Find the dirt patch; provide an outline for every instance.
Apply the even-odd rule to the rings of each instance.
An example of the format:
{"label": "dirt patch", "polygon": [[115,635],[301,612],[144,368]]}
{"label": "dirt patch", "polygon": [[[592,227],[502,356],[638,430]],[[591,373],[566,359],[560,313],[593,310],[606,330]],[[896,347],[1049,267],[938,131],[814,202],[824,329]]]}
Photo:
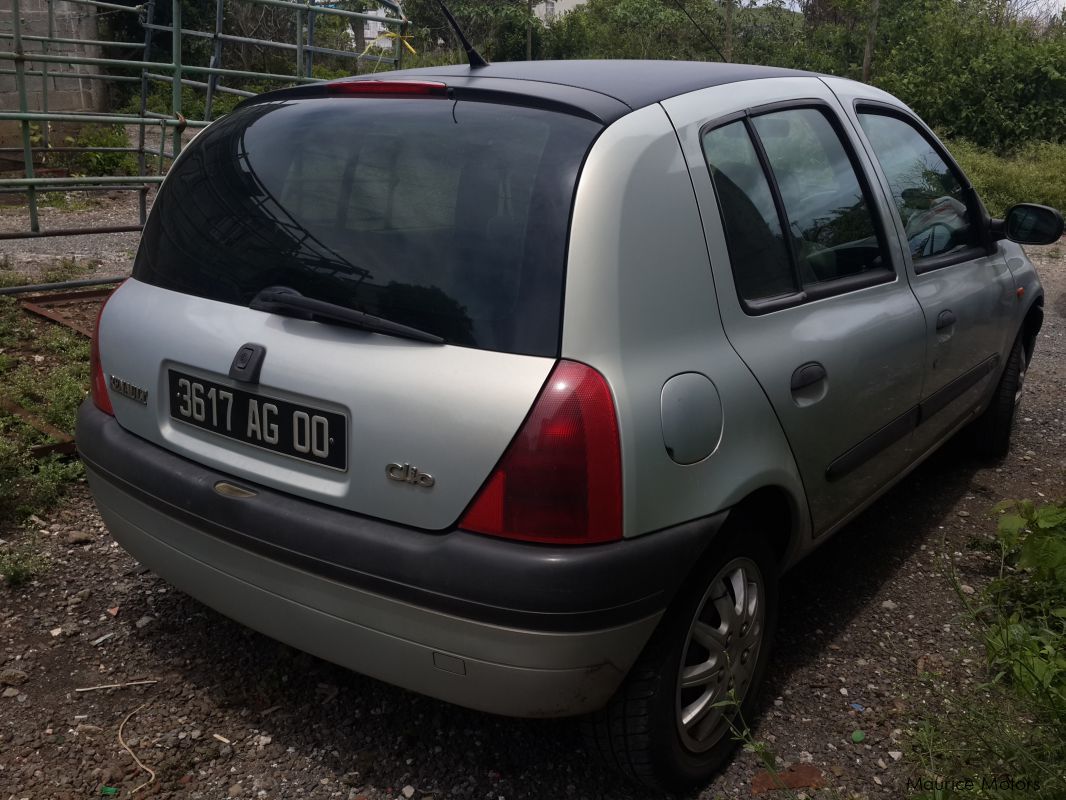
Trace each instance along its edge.
{"label": "dirt patch", "polygon": [[[127,793],[150,778],[117,739],[121,723],[126,744],[157,777],[136,796],[171,798],[279,797],[336,798],[641,798],[584,754],[572,723],[509,720],[463,710],[350,673],[244,629],[170,587],[127,556],[107,535],[83,484],[76,486],[62,508],[34,522],[51,567],[40,579],[17,590],[0,590],[0,665],[27,675],[0,703],[0,797],[84,798],[112,785]],[[998,499],[1064,495],[1066,475],[1066,245],[1034,250],[1048,295],[1047,317],[1031,368],[1010,456],[998,465],[977,464],[949,445],[785,578],[780,634],[761,716],[753,734],[777,752],[781,765],[810,764],[838,796],[900,798],[917,767],[908,731],[946,712],[944,681],[963,687],[985,680],[984,657],[948,577],[945,556],[955,563],[960,583],[977,591],[990,578],[990,560],[968,543],[994,530],[987,513]],[[699,798],[750,797],[758,762],[742,752]],[[141,680],[157,683],[85,692],[76,689]]]}

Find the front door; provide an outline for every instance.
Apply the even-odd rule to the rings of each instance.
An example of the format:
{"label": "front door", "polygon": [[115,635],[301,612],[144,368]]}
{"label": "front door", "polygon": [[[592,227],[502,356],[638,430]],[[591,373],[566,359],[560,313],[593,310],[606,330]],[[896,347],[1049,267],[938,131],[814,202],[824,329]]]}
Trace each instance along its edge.
{"label": "front door", "polygon": [[919,452],[934,445],[971,416],[1002,370],[1011,332],[1004,319],[1013,316],[1017,302],[1013,278],[998,248],[990,252],[981,241],[982,210],[960,171],[921,124],[903,110],[861,102],[857,107],[858,122],[881,169],[894,208],[895,222],[907,244],[912,286],[924,312],[928,342],[920,419],[914,442]]}

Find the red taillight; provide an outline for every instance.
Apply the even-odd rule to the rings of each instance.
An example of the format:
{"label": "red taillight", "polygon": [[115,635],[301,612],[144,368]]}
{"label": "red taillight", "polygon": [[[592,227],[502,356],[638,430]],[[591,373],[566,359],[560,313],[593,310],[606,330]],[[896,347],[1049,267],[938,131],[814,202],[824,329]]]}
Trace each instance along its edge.
{"label": "red taillight", "polygon": [[447,93],[447,85],[443,83],[434,81],[405,81],[366,79],[344,79],[327,83],[327,89],[331,94],[394,96],[432,96],[445,97]]}
{"label": "red taillight", "polygon": [[562,360],[554,369],[522,427],[458,525],[465,530],[516,539],[550,543],[583,544],[621,539],[622,533],[621,457],[616,413],[608,385],[602,375],[584,364]]}
{"label": "red taillight", "polygon": [[114,411],[107,390],[107,385],[101,362],[99,344],[99,338],[102,316],[107,303],[113,294],[106,298],[99,311],[91,342],[90,369],[90,392],[94,403],[98,409],[114,417]]}

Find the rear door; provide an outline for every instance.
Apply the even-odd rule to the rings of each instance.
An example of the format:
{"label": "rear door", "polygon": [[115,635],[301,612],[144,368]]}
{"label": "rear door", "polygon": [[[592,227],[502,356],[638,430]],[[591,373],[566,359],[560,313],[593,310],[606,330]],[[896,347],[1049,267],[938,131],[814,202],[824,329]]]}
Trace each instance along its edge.
{"label": "rear door", "polygon": [[[100,337],[104,371],[131,392],[112,392],[117,420],[128,431],[229,475],[338,507],[417,527],[441,530],[454,523],[496,463],[525,417],[558,356],[567,226],[578,169],[601,124],[561,112],[447,98],[441,95],[397,97],[361,96],[258,98],[202,132],[171,169],[148,220],[132,277],[110,301]],[[389,320],[439,337],[441,344],[387,335],[297,313],[274,313],[254,307],[262,289],[284,286],[309,298]]]}
{"label": "rear door", "polygon": [[880,103],[857,99],[852,106],[859,127],[879,169],[879,177],[893,205],[894,225],[906,244],[906,260],[911,282],[925,316],[927,345],[920,425],[916,433],[916,447],[923,450],[933,446],[972,415],[1003,367],[1002,355],[1011,344],[1011,325],[1017,303],[1014,281],[999,247],[987,248],[982,240],[985,213],[964,175],[926,127],[906,110]]}
{"label": "rear door", "polygon": [[[897,475],[911,460],[910,444],[921,387],[925,344],[923,312],[905,280],[899,250],[886,235],[885,209],[876,202],[865,167],[825,85],[815,79],[789,79],[748,84],[742,100],[713,89],[663,103],[682,135],[704,221],[722,318],[729,340],[760,382],[787,435],[803,477],[816,533],[828,531]],[[805,99],[780,102],[780,96]]]}

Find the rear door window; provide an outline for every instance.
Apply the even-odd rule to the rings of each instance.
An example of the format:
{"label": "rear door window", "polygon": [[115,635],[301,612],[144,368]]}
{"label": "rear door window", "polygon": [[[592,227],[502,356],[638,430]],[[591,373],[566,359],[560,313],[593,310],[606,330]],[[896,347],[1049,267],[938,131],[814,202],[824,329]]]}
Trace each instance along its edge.
{"label": "rear door window", "polygon": [[704,131],[702,142],[723,220],[737,290],[749,313],[759,313],[894,279],[866,184],[844,141],[824,108],[801,107],[757,113]]}
{"label": "rear door window", "polygon": [[394,99],[344,97],[261,102],[240,109],[204,130],[173,168],[149,217],[133,276],[173,290],[246,306],[264,287],[284,284],[310,297],[344,305],[433,333],[453,344],[532,355],[557,354],[569,214],[580,163],[601,126],[586,119],[540,109],[434,98]]}

